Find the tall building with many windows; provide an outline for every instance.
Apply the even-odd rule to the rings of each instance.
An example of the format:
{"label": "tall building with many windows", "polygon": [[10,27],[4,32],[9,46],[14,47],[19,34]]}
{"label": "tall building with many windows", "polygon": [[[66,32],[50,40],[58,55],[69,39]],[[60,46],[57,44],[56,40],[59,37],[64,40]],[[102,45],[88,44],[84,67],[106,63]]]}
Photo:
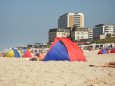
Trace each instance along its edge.
{"label": "tall building with many windows", "polygon": [[67,13],[59,17],[58,22],[58,28],[67,28],[75,26],[74,25],[78,27],[79,28],[80,27],[84,27],[84,14],[82,13]]}

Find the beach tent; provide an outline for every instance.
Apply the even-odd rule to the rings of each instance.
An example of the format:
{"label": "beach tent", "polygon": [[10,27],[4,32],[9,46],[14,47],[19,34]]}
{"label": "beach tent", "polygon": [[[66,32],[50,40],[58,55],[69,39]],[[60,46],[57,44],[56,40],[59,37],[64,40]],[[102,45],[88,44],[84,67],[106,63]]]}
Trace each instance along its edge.
{"label": "beach tent", "polygon": [[61,60],[62,61],[66,60],[69,61],[86,61],[85,56],[84,58],[83,52],[79,46],[73,42],[68,38],[58,37],[57,39],[56,37],[50,48],[44,59],[44,61],[54,60],[57,61]]}
{"label": "beach tent", "polygon": [[18,58],[22,57],[21,52],[18,50],[13,48],[6,53],[6,57],[14,57]]}
{"label": "beach tent", "polygon": [[110,52],[111,53],[115,53],[115,48],[112,48]]}
{"label": "beach tent", "polygon": [[30,50],[26,49],[24,49],[23,53],[23,57],[26,58],[31,58],[32,57],[31,52]]}
{"label": "beach tent", "polygon": [[97,53],[100,54],[105,54],[110,52],[106,49],[102,49]]}

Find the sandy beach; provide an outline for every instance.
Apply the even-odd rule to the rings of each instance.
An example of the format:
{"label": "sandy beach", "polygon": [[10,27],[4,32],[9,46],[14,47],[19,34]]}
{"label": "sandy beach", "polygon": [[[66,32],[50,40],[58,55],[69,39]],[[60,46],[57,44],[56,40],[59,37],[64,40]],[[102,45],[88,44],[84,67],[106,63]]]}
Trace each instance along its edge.
{"label": "sandy beach", "polygon": [[49,61],[45,62],[41,61],[27,61],[23,58],[10,58],[0,57],[0,86],[115,86],[115,68],[101,67],[89,67],[89,65],[101,65],[107,62],[115,61],[115,53],[103,54],[98,55],[97,53],[99,50],[90,51],[86,50],[84,50],[84,54],[87,60],[87,62],[80,62],[58,61]]}

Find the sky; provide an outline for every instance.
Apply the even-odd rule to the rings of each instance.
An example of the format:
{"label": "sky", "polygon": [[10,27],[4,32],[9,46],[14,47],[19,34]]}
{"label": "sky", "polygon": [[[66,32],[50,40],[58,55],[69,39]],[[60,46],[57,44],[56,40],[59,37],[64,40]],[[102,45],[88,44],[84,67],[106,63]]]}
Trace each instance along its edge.
{"label": "sky", "polygon": [[44,43],[48,42],[48,33],[49,29],[57,28],[58,26],[58,20],[59,16],[63,15],[63,14],[71,12],[80,13],[84,13],[84,26],[89,28],[93,28],[98,24],[115,24],[115,0],[0,0],[0,49],[13,47],[30,44],[39,43]]}

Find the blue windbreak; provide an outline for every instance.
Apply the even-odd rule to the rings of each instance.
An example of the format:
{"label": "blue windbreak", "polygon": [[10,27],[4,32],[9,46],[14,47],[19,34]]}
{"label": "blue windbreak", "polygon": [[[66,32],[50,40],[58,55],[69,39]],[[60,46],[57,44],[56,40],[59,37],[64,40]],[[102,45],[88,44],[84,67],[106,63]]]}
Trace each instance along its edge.
{"label": "blue windbreak", "polygon": [[14,52],[14,56],[18,58],[20,58],[21,57],[19,53],[16,49],[12,49]]}
{"label": "blue windbreak", "polygon": [[54,60],[58,61],[59,60],[66,60],[70,61],[68,53],[65,46],[64,45],[64,44],[60,41],[56,43],[50,50],[47,54],[44,59],[44,61]]}

